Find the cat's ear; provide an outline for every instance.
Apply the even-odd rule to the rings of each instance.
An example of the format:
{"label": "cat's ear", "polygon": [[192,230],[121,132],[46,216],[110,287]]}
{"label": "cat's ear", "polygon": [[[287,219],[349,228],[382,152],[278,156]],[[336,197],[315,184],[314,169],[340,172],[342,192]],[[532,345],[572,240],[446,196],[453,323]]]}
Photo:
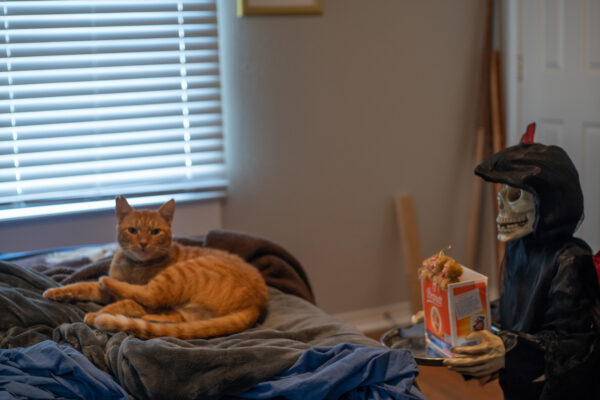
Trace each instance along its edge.
{"label": "cat's ear", "polygon": [[124,196],[118,196],[116,199],[116,210],[117,220],[121,223],[122,219],[133,211],[134,211],[127,201]]}
{"label": "cat's ear", "polygon": [[175,208],[175,203],[174,199],[171,199],[160,207],[158,211],[159,214],[167,223],[171,224],[173,219]]}

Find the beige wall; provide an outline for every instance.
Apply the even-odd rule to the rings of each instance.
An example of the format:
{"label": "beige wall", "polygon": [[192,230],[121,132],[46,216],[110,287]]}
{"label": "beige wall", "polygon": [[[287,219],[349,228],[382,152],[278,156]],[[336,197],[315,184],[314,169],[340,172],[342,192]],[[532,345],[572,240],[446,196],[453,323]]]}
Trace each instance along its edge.
{"label": "beige wall", "polygon": [[299,16],[237,17],[234,1],[220,1],[227,154],[232,188],[223,209],[223,227],[264,236],[278,242],[299,258],[312,280],[318,303],[331,313],[371,307],[407,300],[392,199],[395,194],[406,193],[415,196],[423,253],[428,255],[451,243],[454,257],[463,258],[473,164],[471,158],[484,23],[485,3],[478,0],[433,1],[369,0],[323,0],[323,16]]}

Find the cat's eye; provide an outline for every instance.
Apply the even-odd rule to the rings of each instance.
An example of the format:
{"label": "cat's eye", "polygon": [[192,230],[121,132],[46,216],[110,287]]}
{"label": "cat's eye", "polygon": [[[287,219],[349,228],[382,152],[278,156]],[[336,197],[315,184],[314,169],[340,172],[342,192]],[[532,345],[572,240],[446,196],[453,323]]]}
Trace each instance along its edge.
{"label": "cat's eye", "polygon": [[136,234],[137,233],[137,229],[133,227],[129,227],[128,230],[128,232],[132,234]]}
{"label": "cat's eye", "polygon": [[151,234],[154,235],[156,235],[160,233],[160,229],[153,229],[152,231],[151,229]]}

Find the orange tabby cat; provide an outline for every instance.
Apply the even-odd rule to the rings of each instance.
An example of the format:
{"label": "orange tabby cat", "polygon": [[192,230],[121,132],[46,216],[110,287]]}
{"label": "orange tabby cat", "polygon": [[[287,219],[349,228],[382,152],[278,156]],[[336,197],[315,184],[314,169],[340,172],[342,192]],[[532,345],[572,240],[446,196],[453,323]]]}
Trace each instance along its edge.
{"label": "orange tabby cat", "polygon": [[171,336],[186,339],[210,337],[231,334],[251,327],[259,318],[266,308],[268,296],[266,284],[258,270],[237,256],[220,250],[182,245],[172,242],[171,225],[175,208],[174,199],[166,203],[157,211],[143,210],[135,211],[122,196],[116,199],[116,211],[118,222],[118,240],[120,247],[113,257],[108,276],[101,277],[99,282],[83,282],[46,290],[44,296],[57,301],[90,300],[105,304],[114,301],[97,312],[85,314],[85,322],[100,329],[125,331],[141,338]]}

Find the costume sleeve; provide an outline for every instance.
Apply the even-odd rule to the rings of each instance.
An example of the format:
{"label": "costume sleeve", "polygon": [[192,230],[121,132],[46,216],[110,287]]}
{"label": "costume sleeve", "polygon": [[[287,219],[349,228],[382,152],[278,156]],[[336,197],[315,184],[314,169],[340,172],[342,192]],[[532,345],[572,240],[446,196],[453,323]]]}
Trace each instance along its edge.
{"label": "costume sleeve", "polygon": [[[557,268],[551,283],[547,298],[547,307],[541,315],[543,319],[540,331],[534,333],[512,332],[503,331],[499,334],[505,345],[506,352],[505,367],[500,376],[500,382],[507,398],[586,398],[590,398],[591,373],[597,366],[598,331],[593,316],[598,290],[589,255],[578,254],[577,248],[570,247],[562,251],[556,259]],[[595,286],[587,285],[591,278]],[[511,391],[518,395],[510,396]],[[580,391],[583,397],[577,396]]]}

